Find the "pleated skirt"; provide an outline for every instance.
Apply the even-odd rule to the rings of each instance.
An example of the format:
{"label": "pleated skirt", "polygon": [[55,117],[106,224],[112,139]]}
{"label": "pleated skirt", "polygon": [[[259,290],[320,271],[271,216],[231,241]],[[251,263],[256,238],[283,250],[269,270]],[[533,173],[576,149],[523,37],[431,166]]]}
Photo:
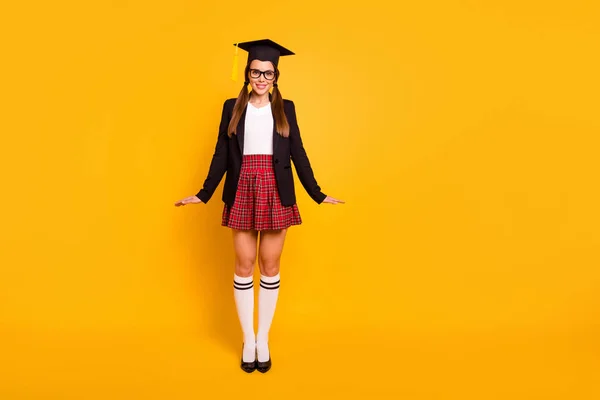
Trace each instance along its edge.
{"label": "pleated skirt", "polygon": [[240,230],[275,230],[288,228],[294,225],[300,225],[302,221],[297,204],[290,206],[282,206],[279,196],[272,161],[272,155],[262,154],[243,155],[236,196],[232,208],[225,204],[222,214],[222,226]]}

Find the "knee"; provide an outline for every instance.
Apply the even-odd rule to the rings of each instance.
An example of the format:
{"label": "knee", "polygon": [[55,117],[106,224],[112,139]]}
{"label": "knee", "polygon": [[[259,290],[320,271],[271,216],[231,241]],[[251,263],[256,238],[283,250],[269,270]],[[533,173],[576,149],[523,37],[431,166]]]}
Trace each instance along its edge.
{"label": "knee", "polygon": [[250,258],[247,258],[242,260],[238,259],[236,262],[235,271],[237,276],[245,277],[252,276],[253,273],[255,260]]}
{"label": "knee", "polygon": [[278,274],[279,272],[280,267],[279,260],[273,260],[261,259],[259,263],[261,268],[261,273],[266,276],[274,276]]}

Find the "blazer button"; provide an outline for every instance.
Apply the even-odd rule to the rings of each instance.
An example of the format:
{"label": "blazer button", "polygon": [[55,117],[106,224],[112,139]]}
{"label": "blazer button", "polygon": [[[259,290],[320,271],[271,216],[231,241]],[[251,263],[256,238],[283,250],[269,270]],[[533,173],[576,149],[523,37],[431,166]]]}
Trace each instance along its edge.
{"label": "blazer button", "polygon": [[276,162],[274,163],[279,163],[279,159],[276,158],[274,161]]}

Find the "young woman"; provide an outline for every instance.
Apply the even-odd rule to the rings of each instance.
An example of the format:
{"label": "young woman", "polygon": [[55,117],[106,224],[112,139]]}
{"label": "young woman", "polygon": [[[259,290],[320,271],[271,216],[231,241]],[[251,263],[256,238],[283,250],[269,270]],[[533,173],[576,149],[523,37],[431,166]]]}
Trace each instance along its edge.
{"label": "young woman", "polygon": [[[271,366],[268,336],[276,305],[280,284],[280,261],[287,229],[302,222],[296,201],[291,162],[293,161],[299,180],[311,198],[319,204],[324,203],[336,204],[344,202],[324,194],[316,181],[301,138],[293,101],[282,98],[277,84],[280,74],[278,67],[279,56],[295,54],[268,39],[237,44],[239,47],[249,52],[244,85],[237,98],[227,99],[224,104],[217,142],[208,173],[202,188],[197,194],[178,201],[175,206],[208,202],[226,172],[222,199],[224,203],[221,225],[231,228],[235,252],[234,297],[243,335],[241,367],[245,372],[267,372]],[[258,330],[255,336],[253,322],[254,304],[253,275],[259,235],[258,258],[260,273],[260,284],[258,302]]]}

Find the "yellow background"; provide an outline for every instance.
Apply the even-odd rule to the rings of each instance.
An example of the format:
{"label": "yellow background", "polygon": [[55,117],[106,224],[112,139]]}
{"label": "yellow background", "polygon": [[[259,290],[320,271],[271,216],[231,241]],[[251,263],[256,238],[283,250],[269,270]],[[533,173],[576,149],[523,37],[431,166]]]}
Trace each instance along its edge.
{"label": "yellow background", "polygon": [[[599,8],[595,1],[504,1],[340,2],[62,1],[14,2],[1,6],[2,92],[0,307],[0,399],[140,399],[259,398],[496,399],[591,399],[599,395],[600,232],[599,193]],[[230,80],[234,42],[269,37],[298,53],[281,59],[280,91],[295,102],[306,148],[324,193],[348,201],[344,206],[316,205],[297,183],[298,200],[304,224],[289,231],[282,262],[282,286],[271,333],[272,371],[247,375],[239,369],[241,335],[232,297],[233,252],[229,230],[220,226],[222,182],[209,204],[174,208],[174,201],[197,192],[206,176],[215,141],[223,99],[236,96],[242,84]]]}

